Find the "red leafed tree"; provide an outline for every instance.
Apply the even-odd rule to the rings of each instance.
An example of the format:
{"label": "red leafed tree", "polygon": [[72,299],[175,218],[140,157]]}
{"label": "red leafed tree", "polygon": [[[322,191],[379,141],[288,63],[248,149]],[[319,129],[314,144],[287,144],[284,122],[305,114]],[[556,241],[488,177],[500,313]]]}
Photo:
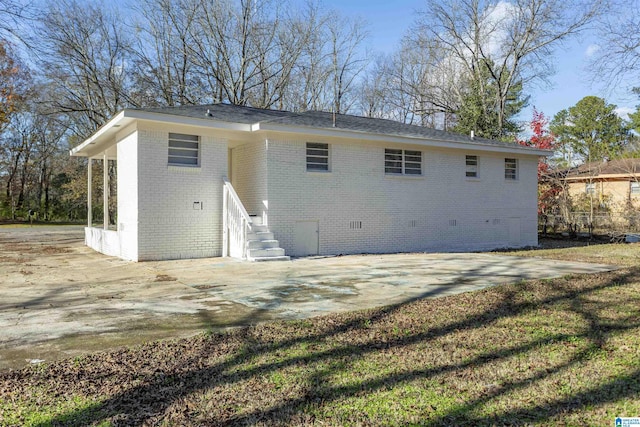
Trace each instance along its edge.
{"label": "red leafed tree", "polygon": [[[545,116],[543,112],[539,112],[534,106],[533,113],[533,117],[529,125],[533,135],[527,140],[522,140],[518,141],[521,145],[533,147],[541,149],[552,150],[555,148],[555,137],[548,129],[549,119]],[[549,166],[547,162],[547,157],[541,157],[538,166],[538,178],[540,179],[542,175],[548,172]]]}
{"label": "red leafed tree", "polygon": [[[549,165],[546,156],[540,157],[538,165],[538,215],[544,215],[554,213],[558,204],[558,197],[562,190],[562,185],[554,180],[549,173]],[[549,120],[543,113],[538,111],[534,107],[532,120],[529,125],[533,135],[527,140],[519,140],[518,143],[522,145],[541,149],[552,150],[555,148],[555,137],[548,129]]]}

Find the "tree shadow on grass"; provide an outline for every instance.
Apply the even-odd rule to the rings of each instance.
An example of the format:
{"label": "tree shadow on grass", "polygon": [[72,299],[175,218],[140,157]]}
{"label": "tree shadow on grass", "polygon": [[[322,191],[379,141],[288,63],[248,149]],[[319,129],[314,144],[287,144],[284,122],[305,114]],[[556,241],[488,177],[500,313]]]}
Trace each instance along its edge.
{"label": "tree shadow on grass", "polygon": [[[565,372],[590,358],[593,353],[605,345],[610,335],[640,327],[640,318],[637,311],[617,322],[599,318],[596,310],[585,309],[584,305],[588,298],[600,291],[615,289],[637,279],[640,268],[611,274],[608,281],[578,289],[558,281],[549,290],[550,295],[533,302],[517,297],[526,284],[500,288],[500,299],[482,311],[454,321],[402,336],[365,338],[369,327],[386,320],[405,307],[405,303],[370,312],[357,313],[343,321],[314,333],[275,341],[262,340],[248,328],[230,333],[239,346],[226,357],[212,364],[207,363],[206,349],[180,362],[182,369],[171,368],[145,376],[139,383],[88,407],[74,411],[69,411],[42,425],[85,425],[109,420],[116,425],[135,425],[160,422],[171,407],[194,393],[221,387],[229,387],[276,373],[282,369],[300,366],[308,368],[308,380],[299,393],[267,407],[244,411],[241,407],[208,416],[199,415],[197,423],[242,425],[259,423],[274,424],[297,424],[306,419],[309,405],[328,405],[341,399],[388,389],[419,379],[423,379],[471,368],[479,369],[550,344],[582,338],[588,341],[587,347],[577,349],[565,362],[535,372],[525,378],[506,381],[481,396],[472,396],[445,413],[423,420],[423,425],[466,425],[521,424],[529,422],[543,422],[565,412],[636,396],[640,393],[640,370],[625,373],[581,391],[529,406],[522,405],[502,413],[489,416],[478,415],[478,409],[492,400],[530,386],[560,372]],[[350,369],[354,362],[377,352],[431,342],[464,331],[471,331],[542,308],[561,303],[569,305],[573,314],[584,319],[587,327],[579,332],[563,332],[487,351],[465,360],[428,367],[419,366],[402,372],[384,373],[349,384],[332,384],[330,377],[338,371]],[[363,338],[355,342],[341,341],[335,338],[348,332],[360,333]],[[225,336],[213,336],[210,349],[225,342]],[[301,344],[308,344],[310,349],[303,353],[290,351]],[[337,344],[326,348],[319,344],[336,339]],[[179,420],[196,423],[188,414]],[[332,363],[345,358],[349,364]],[[266,355],[270,356],[265,363],[259,360]]]}

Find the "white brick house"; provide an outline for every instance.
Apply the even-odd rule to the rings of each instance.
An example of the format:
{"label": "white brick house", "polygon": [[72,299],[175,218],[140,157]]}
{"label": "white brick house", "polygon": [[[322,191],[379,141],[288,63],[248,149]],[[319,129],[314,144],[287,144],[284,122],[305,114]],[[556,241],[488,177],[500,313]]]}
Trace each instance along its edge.
{"label": "white brick house", "polygon": [[550,154],[546,151],[383,120],[318,112],[294,113],[217,104],[216,105],[123,110],[82,144],[72,150],[70,155],[117,162],[117,217],[112,222],[105,213],[101,227],[94,227],[91,215],[86,230],[86,244],[103,253],[134,261],[233,255],[241,258],[258,259],[296,255],[405,252],[410,251],[462,251],[537,245],[537,157]]}

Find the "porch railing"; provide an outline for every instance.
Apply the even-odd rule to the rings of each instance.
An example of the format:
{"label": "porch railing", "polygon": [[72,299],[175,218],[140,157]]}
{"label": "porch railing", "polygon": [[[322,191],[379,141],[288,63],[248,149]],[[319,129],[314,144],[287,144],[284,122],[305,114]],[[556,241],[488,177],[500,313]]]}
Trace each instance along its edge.
{"label": "porch railing", "polygon": [[247,234],[252,230],[252,221],[234,189],[227,177],[223,177],[223,249],[222,253],[223,257],[229,256],[244,259],[247,257],[248,248],[247,241]]}

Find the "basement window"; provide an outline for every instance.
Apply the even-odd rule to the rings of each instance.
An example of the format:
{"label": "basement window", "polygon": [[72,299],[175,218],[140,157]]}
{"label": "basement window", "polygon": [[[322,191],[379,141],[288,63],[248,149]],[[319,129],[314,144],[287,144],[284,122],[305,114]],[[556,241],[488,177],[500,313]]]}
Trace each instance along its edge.
{"label": "basement window", "polygon": [[200,166],[199,156],[200,152],[200,140],[199,136],[193,135],[174,133],[169,133],[168,148],[168,164],[178,166]]}
{"label": "basement window", "polygon": [[385,174],[396,175],[410,175],[417,176],[422,174],[422,152],[420,151],[396,149],[385,149]]}
{"label": "basement window", "polygon": [[306,142],[306,170],[314,172],[329,172],[329,144],[324,143]]}
{"label": "basement window", "polygon": [[517,159],[509,158],[505,158],[505,179],[508,180],[517,180],[518,178],[518,172],[517,165],[518,167]]}

